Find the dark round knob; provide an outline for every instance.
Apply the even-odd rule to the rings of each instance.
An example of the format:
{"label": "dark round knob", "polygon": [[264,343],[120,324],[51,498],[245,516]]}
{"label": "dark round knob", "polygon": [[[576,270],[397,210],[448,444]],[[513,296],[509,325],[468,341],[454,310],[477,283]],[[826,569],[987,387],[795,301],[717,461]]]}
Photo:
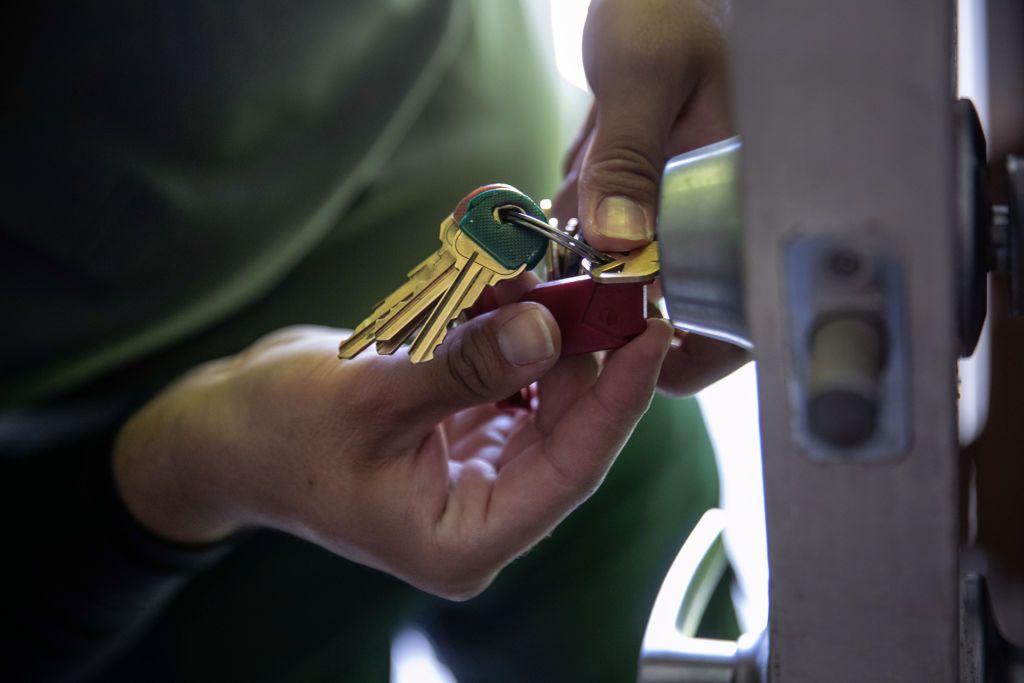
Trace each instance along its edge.
{"label": "dark round knob", "polygon": [[879,391],[885,355],[885,341],[884,324],[877,316],[852,312],[846,315],[833,315],[818,325],[811,338],[810,349],[811,371],[805,408],[808,429],[814,436],[830,446],[840,449],[853,449],[870,440],[876,430],[879,407]]}
{"label": "dark round knob", "polygon": [[874,398],[850,390],[830,389],[812,393],[808,399],[807,413],[809,429],[816,436],[835,448],[852,448],[860,445],[869,440],[875,431],[878,406]]}

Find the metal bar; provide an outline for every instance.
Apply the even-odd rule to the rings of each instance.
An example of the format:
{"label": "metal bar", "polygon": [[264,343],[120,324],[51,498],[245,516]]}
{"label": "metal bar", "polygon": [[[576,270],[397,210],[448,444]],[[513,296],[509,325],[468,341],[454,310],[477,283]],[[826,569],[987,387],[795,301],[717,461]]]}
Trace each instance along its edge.
{"label": "metal bar", "polygon": [[[953,255],[955,213],[953,91],[954,6],[950,0],[819,0],[747,0],[736,5],[733,39],[737,120],[744,143],[742,163],[747,310],[757,359],[770,563],[770,672],[772,680],[785,682],[956,681],[958,677],[956,362],[957,352]],[[792,333],[785,251],[795,238],[851,238],[882,246],[901,274],[910,403],[907,446],[888,460],[812,459],[796,437],[799,404],[791,401],[795,359],[809,351]]]}

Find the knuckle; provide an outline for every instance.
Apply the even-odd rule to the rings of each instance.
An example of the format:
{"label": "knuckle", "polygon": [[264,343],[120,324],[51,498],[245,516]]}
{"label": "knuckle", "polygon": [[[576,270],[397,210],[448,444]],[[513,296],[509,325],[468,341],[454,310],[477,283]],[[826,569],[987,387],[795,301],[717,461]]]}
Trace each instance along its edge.
{"label": "knuckle", "polygon": [[435,584],[434,594],[447,600],[455,602],[463,602],[476,597],[483,593],[492,583],[495,576],[494,572],[489,574],[466,572],[459,572],[458,575],[448,576],[441,579]]}
{"label": "knuckle", "polygon": [[456,337],[445,356],[448,372],[462,390],[467,398],[474,402],[484,403],[490,401],[495,380],[502,375],[503,366],[495,335],[481,328]]}
{"label": "knuckle", "polygon": [[579,501],[586,500],[599,488],[604,479],[607,470],[606,466],[597,466],[596,463],[588,467],[575,470],[569,470],[559,457],[549,453],[547,459],[548,467],[552,483],[574,500]]}
{"label": "knuckle", "polygon": [[442,597],[453,602],[464,602],[476,597],[483,593],[489,586],[491,582],[490,578],[485,580],[480,581],[455,588]]}
{"label": "knuckle", "polygon": [[705,385],[710,383],[703,380],[703,378],[693,374],[685,372],[679,375],[665,376],[660,377],[657,386],[659,393],[672,398],[687,398],[692,396],[699,392]]}
{"label": "knuckle", "polygon": [[460,602],[468,600],[479,595],[491,585],[499,571],[508,562],[499,557],[495,558],[478,536],[475,541],[467,538],[450,539],[446,542],[435,537],[431,551],[423,556],[434,558],[421,566],[426,578],[426,589],[433,594],[451,601]]}
{"label": "knuckle", "polygon": [[546,460],[552,481],[556,486],[565,491],[576,493],[585,487],[585,482],[578,472],[573,471],[566,467],[557,453],[545,451]]}
{"label": "knuckle", "polygon": [[599,155],[592,158],[583,171],[579,182],[589,191],[603,193],[614,192],[619,193],[623,192],[638,199],[653,201],[661,178],[660,159],[653,159],[632,145],[618,144],[604,148]]}

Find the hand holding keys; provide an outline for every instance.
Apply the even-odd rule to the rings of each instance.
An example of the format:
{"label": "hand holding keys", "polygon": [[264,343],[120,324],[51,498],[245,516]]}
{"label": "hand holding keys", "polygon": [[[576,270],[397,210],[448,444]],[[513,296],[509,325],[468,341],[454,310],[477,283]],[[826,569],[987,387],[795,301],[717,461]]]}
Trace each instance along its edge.
{"label": "hand holding keys", "polygon": [[[548,223],[540,207],[527,196],[507,184],[486,185],[465,196],[440,226],[441,248],[408,273],[408,281],[374,308],[373,312],[339,348],[339,358],[353,358],[373,342],[379,354],[392,354],[411,338],[410,358],[413,363],[428,361],[445,338],[449,327],[461,313],[473,306],[489,286],[516,277],[535,266],[547,254],[549,264],[575,261],[593,282],[587,286],[577,278],[545,284],[533,299],[552,309],[563,331],[564,355],[618,347],[645,329],[646,299],[643,285],[653,282],[659,271],[657,241],[625,254],[604,254]],[[603,296],[600,286],[634,284],[633,290],[619,287]],[[477,311],[490,310],[495,304],[489,300]],[[567,266],[556,272],[560,278],[570,274]]]}
{"label": "hand holding keys", "polygon": [[339,358],[352,358],[375,341],[378,353],[391,354],[411,338],[410,358],[414,364],[432,359],[434,350],[443,342],[450,324],[477,300],[486,287],[517,276],[535,266],[547,252],[548,242],[545,237],[517,224],[503,221],[502,211],[512,208],[544,221],[544,212],[528,197],[506,184],[482,187],[461,201],[453,214],[443,221],[440,228],[441,248],[411,271],[407,282],[375,307],[373,312],[339,347]]}

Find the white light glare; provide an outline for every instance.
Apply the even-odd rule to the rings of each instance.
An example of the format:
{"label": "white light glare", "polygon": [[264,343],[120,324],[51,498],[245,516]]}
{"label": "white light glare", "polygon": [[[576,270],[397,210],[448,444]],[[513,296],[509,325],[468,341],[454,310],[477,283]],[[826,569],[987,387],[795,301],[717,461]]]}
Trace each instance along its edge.
{"label": "white light glare", "polygon": [[591,0],[551,0],[551,24],[554,43],[555,62],[559,73],[567,82],[585,92],[589,92],[583,64],[582,51],[583,29]]}

